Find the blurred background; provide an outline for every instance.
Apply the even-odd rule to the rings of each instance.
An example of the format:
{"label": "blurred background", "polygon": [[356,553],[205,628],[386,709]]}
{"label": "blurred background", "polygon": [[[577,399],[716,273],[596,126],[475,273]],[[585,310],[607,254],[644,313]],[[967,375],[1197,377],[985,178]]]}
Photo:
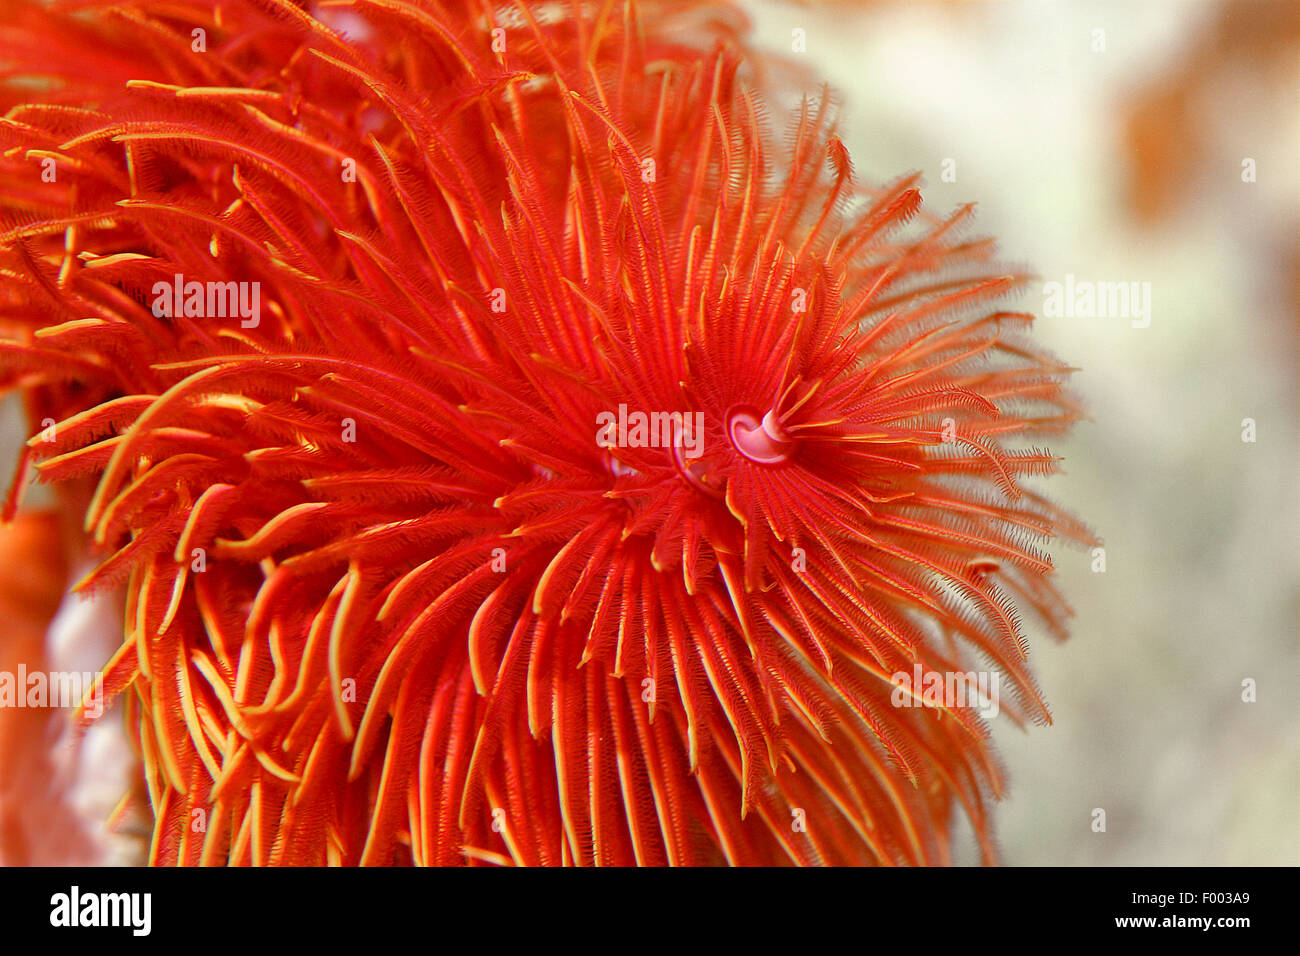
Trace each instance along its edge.
{"label": "blurred background", "polygon": [[[1028,266],[1041,278],[1016,306],[1040,314],[1035,334],[1080,370],[1072,383],[1093,417],[1052,449],[1065,457],[1065,471],[1044,488],[1086,520],[1105,541],[1105,573],[1087,551],[1055,549],[1062,587],[1077,611],[1072,638],[1062,645],[1033,633],[1031,658],[1055,717],[1054,726],[997,733],[1011,788],[996,814],[1004,862],[1011,864],[1300,864],[1300,513],[1297,382],[1300,281],[1300,3],[1178,0],[797,3],[790,0],[742,0],[756,27],[755,43],[829,82],[842,106],[841,130],[861,182],[881,182],[920,168],[932,212],[977,200],[979,232],[999,237],[1005,261]],[[5,777],[73,787],[81,820],[104,820],[112,811],[133,769],[119,724],[104,723],[76,766],[58,762],[57,729],[29,711],[28,722],[0,727],[0,862],[42,862],[16,834],[61,831],[87,862],[139,859],[139,842],[105,843],[72,818],[18,820],[4,805]],[[76,557],[53,555],[35,564],[23,539],[42,532],[35,517],[0,536],[0,609],[9,632],[8,654],[35,653]],[[1074,281],[1150,283],[1151,319],[1044,317],[1044,283]],[[50,666],[97,666],[115,645],[117,634],[85,636],[46,643]],[[12,461],[25,436],[13,401],[0,407],[0,460]],[[52,734],[47,754],[33,751],[30,734]],[[47,489],[34,488],[27,505],[51,504]],[[1105,810],[1106,832],[1092,830],[1097,808]],[[1246,680],[1255,682],[1255,703],[1242,701]],[[1243,441],[1244,419],[1253,420],[1254,441]],[[958,859],[976,861],[972,841]]]}
{"label": "blurred background", "polygon": [[[924,199],[934,213],[978,201],[977,232],[998,237],[1005,262],[1027,265],[1041,279],[1015,306],[1038,313],[1035,336],[1080,370],[1072,382],[1093,416],[1051,449],[1065,458],[1065,473],[1041,487],[1086,520],[1105,542],[1105,573],[1094,572],[1088,551],[1054,548],[1062,588],[1078,613],[1068,643],[1031,633],[1031,657],[1056,723],[1024,732],[1005,725],[996,735],[1011,787],[995,818],[1004,862],[1011,864],[1300,864],[1300,462],[1297,383],[1300,303],[1300,4],[1286,0],[1202,3],[1197,0],[799,3],[756,0],[745,5],[756,25],[758,47],[786,55],[827,79],[841,103],[841,130],[860,180],[881,182],[918,168],[925,173]],[[1044,283],[1150,282],[1151,319],[1045,317]],[[1095,808],[1106,810],[1106,832],[1092,832]],[[1246,679],[1255,681],[1256,702],[1241,700]],[[1243,419],[1254,420],[1255,442],[1243,441]],[[802,29],[806,53],[791,52]]]}

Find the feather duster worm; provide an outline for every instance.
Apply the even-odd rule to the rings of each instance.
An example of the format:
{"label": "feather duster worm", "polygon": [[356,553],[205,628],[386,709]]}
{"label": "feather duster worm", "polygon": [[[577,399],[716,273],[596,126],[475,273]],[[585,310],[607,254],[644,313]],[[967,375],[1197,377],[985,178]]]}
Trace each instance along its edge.
{"label": "feather duster worm", "polygon": [[965,811],[989,860],[994,857],[986,800],[1002,787],[983,721],[968,707],[897,707],[895,676],[997,668],[1013,691],[1000,705],[1015,721],[1049,719],[1028,667],[1018,612],[1035,611],[1058,633],[1068,612],[1050,583],[1044,539],[1089,532],[1021,482],[1054,469],[1055,459],[1027,442],[1066,428],[1079,411],[1061,390],[1066,368],[1025,339],[1031,316],[998,305],[1024,278],[991,265],[992,243],[960,238],[969,208],[941,221],[922,214],[916,176],[874,190],[858,187],[825,105],[807,103],[788,138],[774,137],[744,76],[737,17],[714,7],[353,0],[308,9],[284,1],[141,3],[125,8],[96,3],[19,5],[0,41],[8,78],[0,134],[6,218],[1,237],[5,383],[24,392],[35,434],[19,469],[51,482],[90,476],[97,482],[84,527],[106,558],[81,586],[126,588],[125,639],[105,671],[138,731],[155,818],[153,863],[916,864],[948,862],[954,811]]}

